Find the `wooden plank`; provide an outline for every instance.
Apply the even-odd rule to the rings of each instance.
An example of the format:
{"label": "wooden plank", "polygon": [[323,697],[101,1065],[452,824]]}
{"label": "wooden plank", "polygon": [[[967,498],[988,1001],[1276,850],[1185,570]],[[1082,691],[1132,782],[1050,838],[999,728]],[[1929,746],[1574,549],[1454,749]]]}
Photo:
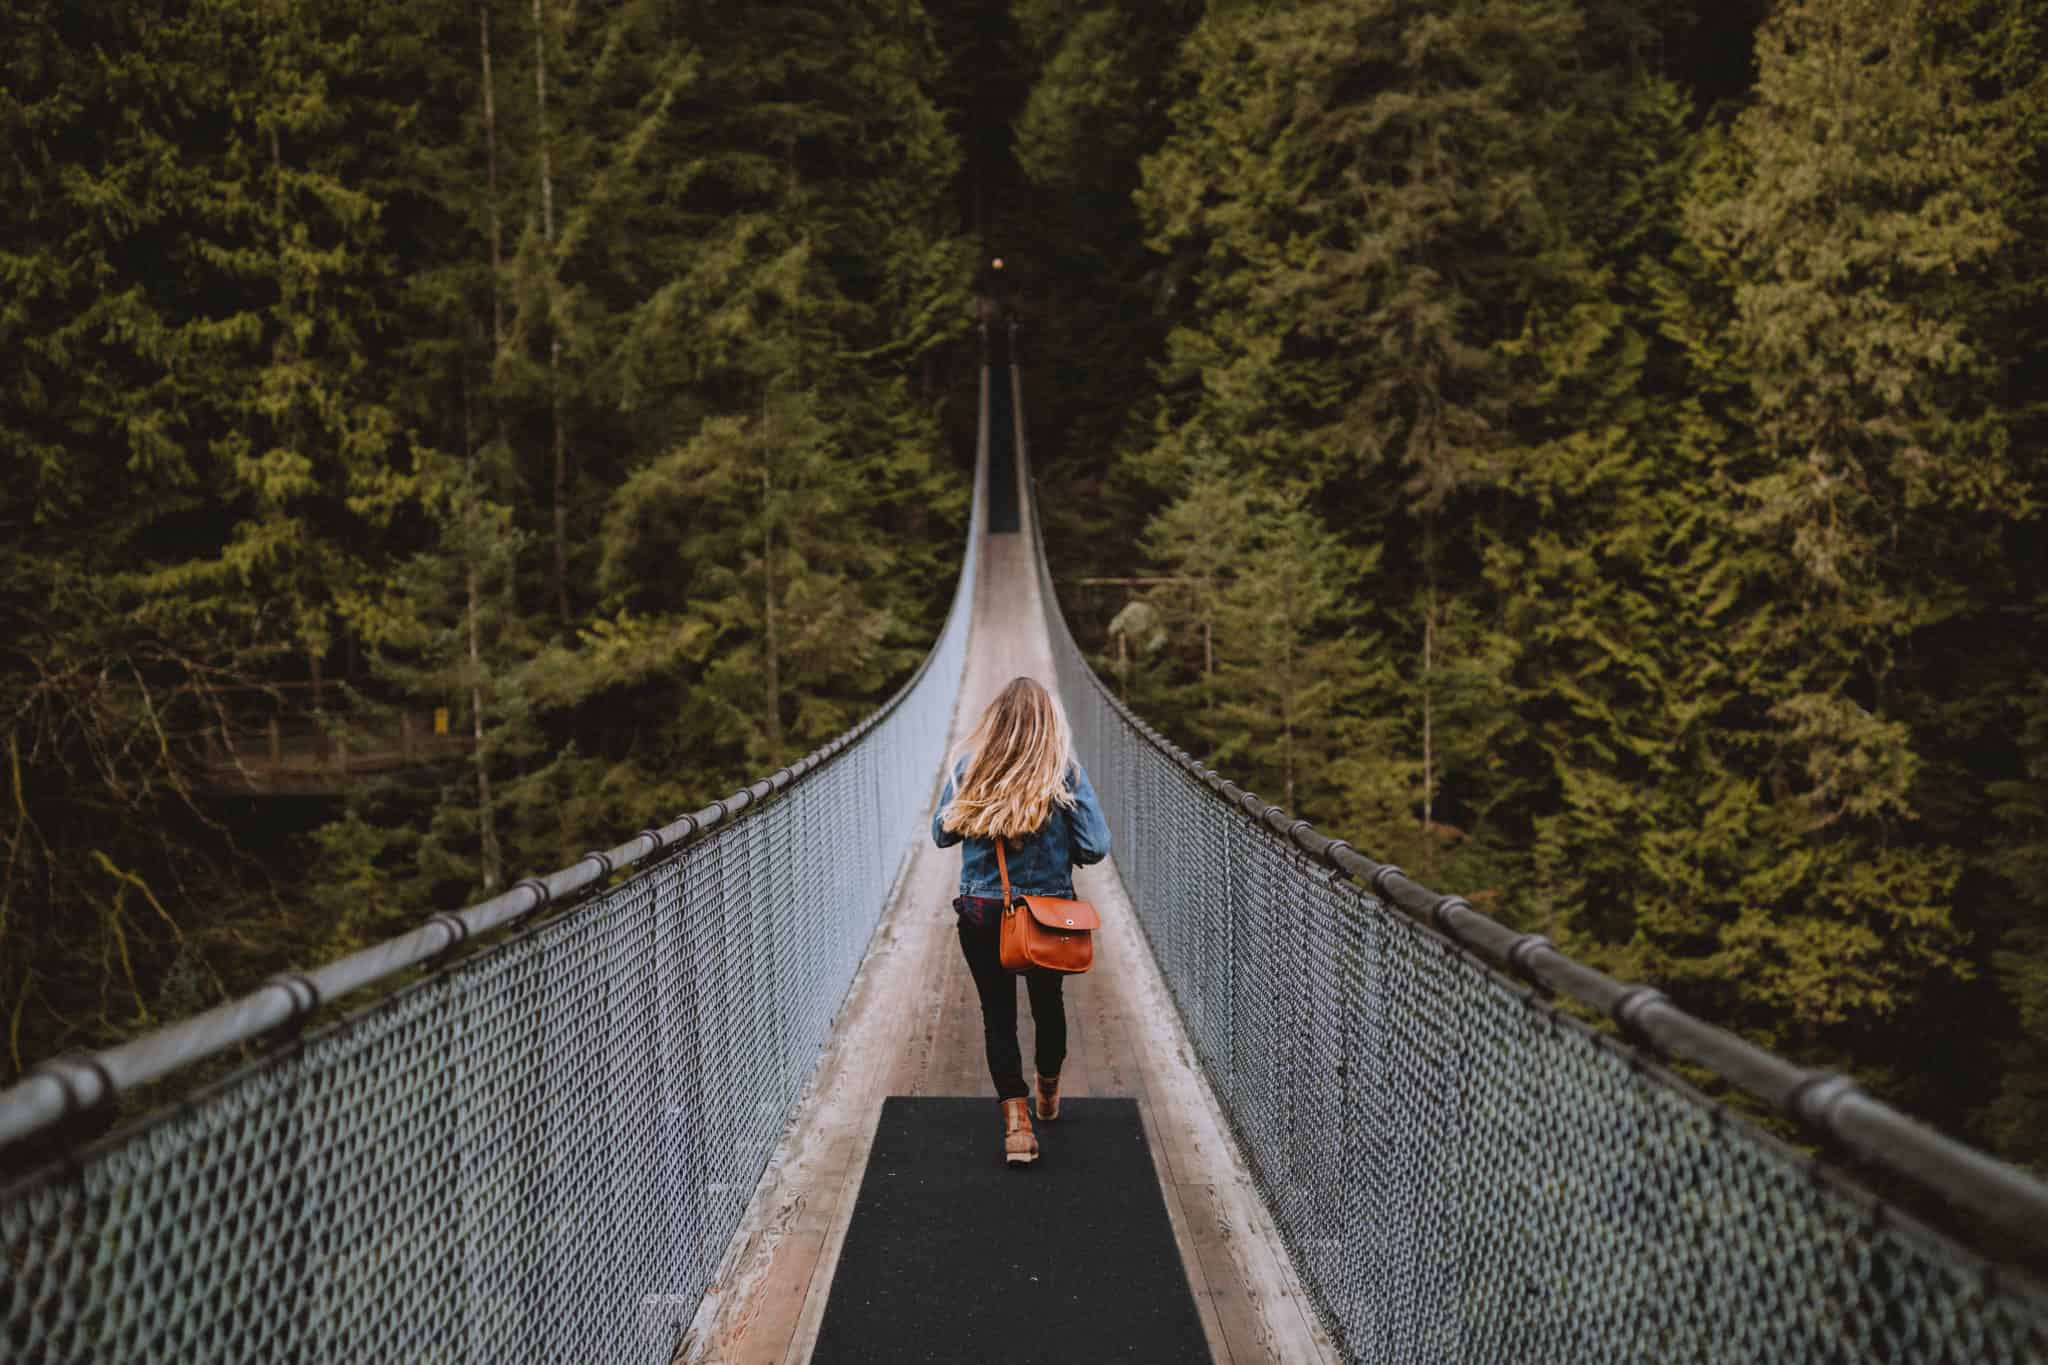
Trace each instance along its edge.
{"label": "wooden plank", "polygon": [[[906,911],[904,931],[912,956],[911,968],[893,983],[896,993],[894,1003],[900,1028],[907,1025],[900,1052],[887,1071],[887,1079],[881,1094],[918,1094],[940,1036],[943,1005],[942,987],[947,964],[942,952],[946,946],[932,923],[920,922],[914,910]],[[941,861],[938,850],[921,851],[919,856]]]}
{"label": "wooden plank", "polygon": [[1061,1069],[1060,1092],[1063,1097],[1084,1097],[1096,1094],[1093,1079],[1101,1043],[1091,1019],[1094,998],[1098,995],[1086,977],[1068,984],[1065,992],[1067,1008],[1068,1036],[1067,1058]]}
{"label": "wooden plank", "polygon": [[913,855],[852,988],[793,1125],[777,1151],[677,1358],[682,1361],[745,1365],[782,1361],[799,1335],[821,1270],[829,1278],[878,1114],[884,1079],[905,1057],[896,997],[904,975],[927,966],[930,944],[905,909],[945,876],[933,850]]}
{"label": "wooden plank", "polygon": [[989,1077],[982,1040],[983,1032],[978,995],[958,946],[957,931],[949,924],[943,932],[945,963],[938,1039],[924,1087],[916,1094],[988,1096],[991,1101],[991,1132],[999,1132],[994,1115],[994,1089]]}
{"label": "wooden plank", "polygon": [[1248,1365],[1252,1362],[1277,1362],[1284,1365],[1288,1359],[1282,1337],[1286,1319],[1248,1285],[1246,1270],[1213,1185],[1184,1183],[1176,1186],[1186,1213],[1195,1256],[1211,1292],[1220,1327],[1233,1365]]}
{"label": "wooden plank", "polygon": [[781,1362],[792,1339],[826,1239],[824,1232],[789,1229],[779,1234],[771,1246],[765,1249],[765,1268],[753,1281],[739,1311],[723,1325],[724,1334],[710,1359],[738,1362]]}
{"label": "wooden plank", "polygon": [[1299,1281],[1194,1063],[1191,1048],[1115,876],[1098,873],[1085,876],[1081,893],[1103,909],[1106,934],[1127,965],[1118,976],[1121,1027],[1109,1030],[1116,1041],[1107,1052],[1129,1067],[1155,1118],[1155,1156],[1184,1213],[1191,1283],[1206,1285],[1225,1345],[1217,1356],[1235,1362],[1335,1361],[1338,1355],[1313,1312],[1306,1311]]}

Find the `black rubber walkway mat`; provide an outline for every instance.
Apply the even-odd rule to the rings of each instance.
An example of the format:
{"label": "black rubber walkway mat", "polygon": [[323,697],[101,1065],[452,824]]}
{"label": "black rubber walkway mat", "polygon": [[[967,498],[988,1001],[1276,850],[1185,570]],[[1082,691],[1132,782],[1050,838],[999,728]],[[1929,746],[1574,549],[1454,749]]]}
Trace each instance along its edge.
{"label": "black rubber walkway mat", "polygon": [[1020,521],[1011,375],[1007,366],[993,370],[990,374],[988,496],[986,528],[989,533],[1014,533],[1020,531]]}
{"label": "black rubber walkway mat", "polygon": [[1003,1165],[1001,1112],[993,1098],[886,1098],[812,1359],[816,1363],[923,1361],[966,1362],[1199,1362],[1211,1359],[1133,1099],[1069,1098],[1057,1122],[1038,1125],[1043,1155],[1034,1165],[1012,1169]]}

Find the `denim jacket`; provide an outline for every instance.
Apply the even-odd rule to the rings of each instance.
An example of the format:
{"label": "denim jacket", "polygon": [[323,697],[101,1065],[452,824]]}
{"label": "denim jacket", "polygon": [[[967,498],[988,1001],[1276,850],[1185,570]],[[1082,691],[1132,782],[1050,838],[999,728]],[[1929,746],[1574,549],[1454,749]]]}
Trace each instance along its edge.
{"label": "denim jacket", "polygon": [[[1077,797],[1071,811],[1054,803],[1045,824],[1031,835],[1005,839],[1006,860],[1014,893],[1074,898],[1071,868],[1098,863],[1110,852],[1111,835],[1094,789],[1078,760],[1069,771],[1067,784]],[[940,821],[969,760],[963,758],[945,784],[932,824],[932,838],[941,849],[963,842],[960,895],[1001,899],[1002,883],[993,839],[941,829]]]}

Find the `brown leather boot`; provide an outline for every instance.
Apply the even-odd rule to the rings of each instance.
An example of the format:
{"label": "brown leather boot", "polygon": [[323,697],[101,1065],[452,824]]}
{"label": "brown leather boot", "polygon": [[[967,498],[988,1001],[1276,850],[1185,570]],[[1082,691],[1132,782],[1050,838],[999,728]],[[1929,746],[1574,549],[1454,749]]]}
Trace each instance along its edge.
{"label": "brown leather boot", "polygon": [[1059,1091],[1060,1078],[1056,1075],[1049,1077],[1039,1073],[1036,1077],[1037,1094],[1036,1117],[1041,1121],[1051,1121],[1058,1119],[1060,1102]]}
{"label": "brown leather boot", "polygon": [[1028,1165],[1039,1157],[1039,1148],[1027,1109],[1027,1102],[1023,1097],[1001,1101],[1005,1124],[1004,1147],[1006,1162],[1011,1165]]}

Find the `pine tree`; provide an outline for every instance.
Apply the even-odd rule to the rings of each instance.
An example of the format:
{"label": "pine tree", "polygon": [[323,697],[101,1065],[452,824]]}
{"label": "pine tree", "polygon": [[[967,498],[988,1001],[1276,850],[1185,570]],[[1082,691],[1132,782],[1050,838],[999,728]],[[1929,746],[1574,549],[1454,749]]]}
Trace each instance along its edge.
{"label": "pine tree", "polygon": [[1375,666],[1376,643],[1350,629],[1357,582],[1374,557],[1349,550],[1320,521],[1300,492],[1262,486],[1213,452],[1191,463],[1183,491],[1151,520],[1141,539],[1147,556],[1167,576],[1148,596],[1165,620],[1182,683],[1173,701],[1183,729],[1201,738],[1204,757],[1292,811],[1318,811],[1325,822],[1350,799],[1348,765],[1324,761],[1359,744],[1357,713],[1376,679],[1384,684],[1387,669]]}
{"label": "pine tree", "polygon": [[1010,7],[1033,81],[1014,124],[1014,160],[1030,195],[1020,209],[996,218],[987,243],[1026,276],[1014,302],[1022,321],[1022,352],[1030,367],[1033,458],[1041,478],[1065,493],[1042,506],[1048,540],[1067,574],[1131,572],[1133,545],[1113,528],[1139,523],[1160,505],[1159,492],[1133,485],[1109,454],[1142,438],[1147,411],[1131,397],[1146,390],[1164,343],[1161,260],[1146,248],[1147,231],[1135,200],[1143,161],[1166,137],[1174,92],[1184,78],[1174,53],[1204,9],[1193,2],[1077,5],[1066,0],[1019,0]]}
{"label": "pine tree", "polygon": [[1720,962],[1752,995],[1810,1028],[1886,1019],[1902,1012],[1930,977],[1961,970],[1951,904],[1962,866],[1958,848],[1922,821],[1943,681],[1921,676],[1913,656],[1966,622],[2002,577],[1999,522],[2024,512],[2026,485],[2012,459],[2000,353],[2019,207],[2028,195],[2026,128],[1994,71],[2027,29],[2013,6],[1885,5],[1814,0],[1782,8],[1760,32],[1757,101],[1734,124],[1728,184],[1691,208],[1691,234],[1728,289],[1727,360],[1739,374],[1751,444],[1730,468],[1740,531],[1767,559],[1750,604],[1760,659],[1745,688],[1758,835],[1781,853],[1746,879],[1751,907],[1722,932]]}
{"label": "pine tree", "polygon": [[[1140,200],[1170,270],[1191,291],[1192,309],[1168,342],[1161,436],[1132,460],[1136,475],[1160,484],[1205,444],[1230,449],[1237,467],[1269,481],[1304,485],[1353,550],[1379,556],[1359,618],[1405,664],[1379,693],[1370,720],[1386,749],[1358,791],[1375,837],[1412,850],[1432,870],[1442,837],[1461,838],[1523,789],[1498,750],[1518,736],[1509,681],[1518,644],[1500,629],[1497,600],[1479,585],[1523,444],[1540,434],[1564,376],[1543,367],[1599,347],[1598,321],[1582,303],[1590,273],[1567,211],[1537,185],[1535,167],[1572,157],[1584,140],[1563,97],[1581,25],[1569,7],[1544,3],[1423,6],[1386,3],[1213,10],[1191,37],[1183,57],[1192,82],[1174,116],[1175,133],[1147,164]],[[1392,801],[1385,773],[1408,772],[1406,794]]]}
{"label": "pine tree", "polygon": [[[0,335],[19,362],[0,383],[0,456],[32,477],[0,481],[8,579],[0,676],[14,799],[0,887],[0,951],[16,1066],[67,1042],[100,1041],[501,886],[522,868],[551,865],[837,732],[915,663],[944,605],[965,501],[935,455],[929,358],[964,332],[966,257],[946,210],[956,146],[928,96],[941,65],[916,5],[796,5],[759,24],[727,7],[463,0],[331,10],[286,0],[217,0],[168,15],[121,1],[84,9],[31,2],[4,17],[8,304]],[[311,698],[343,751],[420,710],[445,708],[471,743],[459,763],[442,745],[381,784],[358,778],[310,873],[300,844],[247,848],[194,787],[205,745],[256,698]],[[697,449],[728,468],[753,561],[706,565],[692,523],[680,533],[699,597],[654,563],[648,584],[607,580],[602,524],[620,495],[706,432]],[[280,904],[278,888],[310,881],[314,910]],[[846,520],[815,523],[809,495]]]}
{"label": "pine tree", "polygon": [[101,1042],[194,1002],[192,994],[304,944],[304,928],[277,913],[274,889],[192,786],[206,736],[217,740],[257,689],[311,674],[335,642],[338,603],[358,588],[400,456],[393,415],[365,365],[387,281],[377,185],[364,168],[389,150],[395,103],[388,98],[381,10],[369,28],[310,6],[245,0],[156,16],[131,6],[10,10],[8,102],[23,122],[6,169],[15,295],[0,332],[20,363],[0,423],[11,466],[35,471],[25,487],[8,480],[11,658],[4,670],[16,799],[5,886],[14,1065],[64,1042]]}

